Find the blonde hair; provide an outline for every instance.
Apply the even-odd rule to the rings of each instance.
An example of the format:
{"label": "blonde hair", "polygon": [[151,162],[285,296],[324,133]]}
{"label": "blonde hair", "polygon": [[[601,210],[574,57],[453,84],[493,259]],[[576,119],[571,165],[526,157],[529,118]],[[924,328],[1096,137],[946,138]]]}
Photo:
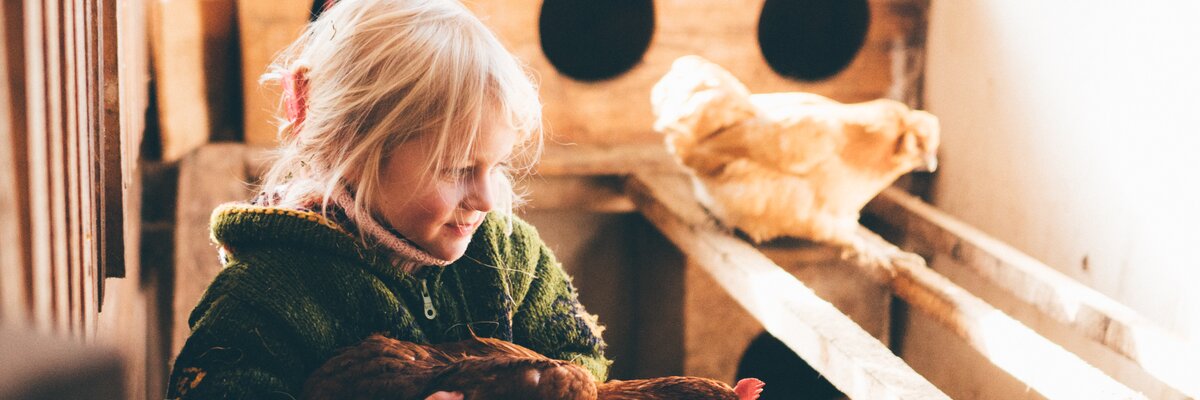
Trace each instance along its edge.
{"label": "blonde hair", "polygon": [[[262,82],[278,81],[290,71],[307,69],[307,114],[301,125],[284,120],[279,131],[280,145],[261,183],[262,190],[271,194],[280,206],[299,206],[319,199],[323,210],[341,184],[353,193],[355,212],[370,216],[371,202],[380,186],[380,171],[396,145],[434,134],[434,148],[426,161],[424,181],[430,184],[443,166],[467,160],[487,118],[496,118],[519,133],[513,161],[513,172],[528,172],[542,147],[541,105],[536,88],[526,70],[483,23],[455,0],[342,0],[309,25],[299,39],[281,53]],[[509,199],[496,208],[510,210],[521,198],[505,176]]]}

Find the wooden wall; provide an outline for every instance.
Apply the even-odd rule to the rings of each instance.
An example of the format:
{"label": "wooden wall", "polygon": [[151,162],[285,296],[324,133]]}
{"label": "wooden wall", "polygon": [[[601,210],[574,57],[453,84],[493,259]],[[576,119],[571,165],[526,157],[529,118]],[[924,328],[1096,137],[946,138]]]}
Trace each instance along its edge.
{"label": "wooden wall", "polygon": [[724,67],[746,84],[752,92],[807,91],[825,95],[841,101],[852,102],[888,97],[915,102],[920,78],[920,55],[923,49],[925,0],[869,0],[871,19],[866,41],[858,55],[845,70],[829,79],[815,82],[804,82],[783,77],[772,70],[762,56],[757,43],[757,25],[764,0],[654,0],[656,30],[642,61],[627,72],[613,79],[594,83],[574,80],[556,71],[543,54],[538,36],[538,21],[542,0],[516,0],[502,2],[486,1],[469,2],[469,6],[497,32],[515,54],[535,70],[540,82],[546,122],[559,141],[596,144],[657,143],[662,141],[650,130],[653,122],[649,100],[650,89],[678,57],[691,54],[700,55]]}
{"label": "wooden wall", "polygon": [[5,76],[0,91],[4,104],[0,114],[0,178],[3,254],[0,267],[0,324],[66,338],[90,345],[108,346],[116,336],[130,343],[116,348],[131,362],[125,393],[143,394],[145,370],[143,363],[148,333],[145,314],[138,311],[147,299],[136,295],[142,290],[137,269],[138,209],[137,164],[147,102],[147,70],[143,2],[139,0],[30,0],[6,3],[2,12],[4,41],[0,69]]}

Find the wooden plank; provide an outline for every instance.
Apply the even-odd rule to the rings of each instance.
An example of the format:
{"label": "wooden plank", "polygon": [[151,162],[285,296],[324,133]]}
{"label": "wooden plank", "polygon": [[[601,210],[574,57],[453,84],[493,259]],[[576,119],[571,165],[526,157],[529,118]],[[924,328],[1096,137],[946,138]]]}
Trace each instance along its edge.
{"label": "wooden plank", "polygon": [[219,205],[226,202],[247,200],[251,196],[247,162],[249,149],[242,144],[221,143],[203,146],[182,160],[180,166],[176,215],[175,248],[175,267],[173,305],[174,315],[171,336],[171,356],[177,355],[190,332],[187,322],[188,317],[208,285],[221,269],[216,250],[210,239],[209,224],[213,210]]}
{"label": "wooden plank", "polygon": [[1089,339],[1104,346],[1138,365],[1151,376],[1174,389],[1193,398],[1200,398],[1200,379],[1196,378],[1197,367],[1200,363],[1200,351],[1177,336],[1166,331],[1127,307],[1106,296],[1073,280],[1052,268],[913,197],[898,190],[889,188],[867,205],[865,212],[879,217],[887,224],[900,230],[918,253],[947,256],[1047,316]]}
{"label": "wooden plank", "polygon": [[83,267],[81,258],[82,240],[80,215],[81,203],[80,194],[81,184],[79,175],[81,154],[79,146],[79,138],[82,132],[80,102],[85,96],[78,80],[82,68],[79,64],[85,61],[78,53],[76,10],[76,0],[66,0],[61,3],[62,20],[63,94],[65,115],[64,122],[65,167],[66,183],[64,188],[66,201],[66,206],[64,210],[67,229],[63,238],[67,252],[66,264],[67,274],[63,277],[66,281],[68,324],[71,335],[78,339],[82,338],[82,299],[81,276]]}
{"label": "wooden plank", "polygon": [[647,172],[672,172],[678,170],[677,164],[661,143],[657,144],[617,144],[613,145],[593,144],[574,145],[570,144],[545,145],[543,153],[536,168],[537,174],[548,176],[579,175],[627,175],[636,171]]}
{"label": "wooden plank", "polygon": [[753,92],[806,91],[820,94],[845,102],[855,102],[890,96],[910,98],[918,85],[920,59],[924,46],[924,13],[928,0],[869,0],[871,22],[862,48],[847,68],[829,79],[806,82],[787,78],[774,72],[765,61],[757,44],[757,24],[765,2],[761,0],[678,0],[653,2],[656,17],[654,35],[643,58],[626,73],[603,82],[580,82],[567,77],[553,67],[542,51],[538,30],[542,0],[511,0],[507,1],[471,1],[466,4],[497,32],[508,48],[536,72],[545,109],[544,118],[560,140],[584,143],[656,143],[662,139],[652,131],[653,119],[649,96],[651,87],[679,56],[691,54],[701,55],[723,66],[744,82]]}
{"label": "wooden plank", "polygon": [[[99,18],[99,60],[102,70],[98,71],[102,94],[103,114],[99,117],[98,126],[91,140],[97,145],[93,167],[97,174],[96,189],[97,201],[95,205],[98,254],[97,299],[104,299],[104,279],[108,277],[125,277],[125,226],[128,218],[136,218],[137,213],[127,214],[125,205],[125,192],[130,185],[129,177],[133,172],[124,166],[131,162],[136,162],[136,153],[124,152],[125,147],[139,143],[125,143],[122,120],[127,117],[122,114],[121,96],[123,88],[120,72],[120,45],[118,17],[115,0],[102,0]],[[101,308],[103,304],[98,301],[97,308]],[[140,132],[130,134],[141,136]],[[125,38],[128,42],[134,38]]]}
{"label": "wooden plank", "polygon": [[[1060,346],[1040,336],[1032,330],[927,267],[923,259],[909,253],[909,257],[892,258],[894,276],[890,282],[896,294],[914,308],[926,313],[961,338],[990,362],[1049,399],[1145,399],[1143,395],[1136,393]],[[877,254],[896,254],[902,251],[868,230],[860,227],[859,235],[867,240],[867,246],[876,249]],[[874,276],[874,266],[861,265],[862,270],[869,276]]]}
{"label": "wooden plank", "polygon": [[70,263],[67,233],[68,229],[67,212],[67,189],[65,144],[67,132],[66,127],[66,105],[69,99],[65,97],[65,83],[64,52],[62,47],[63,21],[61,0],[43,0],[46,25],[46,39],[47,81],[48,127],[49,141],[48,152],[49,188],[50,234],[48,238],[52,248],[52,262],[51,279],[53,294],[52,298],[54,327],[56,332],[67,332],[69,328],[69,295],[68,276]]}
{"label": "wooden plank", "polygon": [[28,303],[29,247],[28,241],[29,217],[28,204],[23,197],[28,191],[25,137],[26,133],[25,114],[23,36],[24,23],[22,3],[16,2],[0,8],[0,31],[4,35],[0,40],[0,71],[3,75],[0,79],[0,109],[0,221],[7,221],[0,225],[0,323],[14,325],[24,325],[28,318]]}
{"label": "wooden plank", "polygon": [[548,177],[536,176],[529,179],[525,186],[528,190],[527,203],[522,207],[534,211],[565,210],[605,213],[625,213],[637,211],[635,206],[622,190],[623,182],[619,178],[611,176],[552,176]]}
{"label": "wooden plank", "polygon": [[274,85],[261,86],[258,82],[278,53],[298,38],[308,22],[313,0],[285,0],[281,1],[237,0],[237,6],[242,62],[242,82],[244,98],[244,126],[245,144],[273,147],[276,143],[277,131],[277,118],[280,102],[280,89]]}
{"label": "wooden plank", "polygon": [[881,343],[840,312],[747,243],[719,230],[709,216],[693,198],[690,182],[686,176],[675,174],[634,174],[626,188],[643,214],[686,254],[713,276],[717,282],[764,325],[768,331],[786,344],[842,391],[854,399],[894,398],[899,399],[945,399],[949,398],[915,372]]}
{"label": "wooden plank", "polygon": [[45,205],[49,203],[49,171],[46,161],[49,143],[47,89],[47,73],[45,21],[41,0],[25,0],[24,9],[26,81],[28,149],[26,161],[29,169],[30,238],[31,256],[31,277],[30,286],[32,309],[32,324],[41,332],[50,332],[52,317],[51,255],[50,236],[50,211]]}
{"label": "wooden plank", "polygon": [[162,157],[164,161],[174,161],[208,141],[211,131],[211,107],[206,98],[207,88],[205,70],[205,40],[202,7],[203,0],[166,0],[152,2],[155,11],[151,19],[153,26],[151,35],[162,143]]}

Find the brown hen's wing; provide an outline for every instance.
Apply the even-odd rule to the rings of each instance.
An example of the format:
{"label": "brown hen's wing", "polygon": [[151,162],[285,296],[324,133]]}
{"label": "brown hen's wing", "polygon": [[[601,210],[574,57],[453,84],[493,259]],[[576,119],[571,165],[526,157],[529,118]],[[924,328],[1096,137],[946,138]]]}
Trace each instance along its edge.
{"label": "brown hen's wing", "polygon": [[448,367],[450,360],[446,355],[430,347],[388,338],[378,335],[373,335],[357,345],[343,349],[309,376],[304,385],[302,399],[412,399],[424,393],[430,381]]}
{"label": "brown hen's wing", "polygon": [[485,356],[498,356],[502,355],[527,358],[548,358],[536,352],[511,342],[492,338],[472,338],[463,341],[438,344],[432,347],[448,356],[457,360],[470,356],[480,357]]}
{"label": "brown hen's wing", "polygon": [[442,391],[461,392],[466,399],[525,400],[596,400],[596,385],[590,372],[582,367],[566,361],[548,359],[544,357],[528,358],[498,355],[483,357],[467,357],[455,363],[434,380],[426,394]]}
{"label": "brown hen's wing", "polygon": [[598,385],[598,399],[603,400],[677,400],[687,399],[704,400],[738,400],[738,396],[730,386],[717,380],[697,377],[672,376],[660,378],[621,381],[615,380]]}

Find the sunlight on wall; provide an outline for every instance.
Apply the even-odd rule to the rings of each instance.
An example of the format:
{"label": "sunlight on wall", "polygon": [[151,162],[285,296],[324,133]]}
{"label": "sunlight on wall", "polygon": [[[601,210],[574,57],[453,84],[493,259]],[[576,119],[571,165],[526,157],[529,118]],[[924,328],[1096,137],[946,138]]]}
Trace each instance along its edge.
{"label": "sunlight on wall", "polygon": [[1200,297],[1192,288],[1200,282],[1200,261],[1191,250],[1200,244],[1200,165],[1200,133],[1196,115],[1200,115],[1200,52],[1195,40],[1200,34],[1200,3],[1165,1],[1105,3],[998,1],[934,1],[931,10],[926,82],[927,108],[942,119],[943,132],[942,162],[934,195],[937,206],[1140,312],[1164,327],[1196,342],[1200,337]]}

